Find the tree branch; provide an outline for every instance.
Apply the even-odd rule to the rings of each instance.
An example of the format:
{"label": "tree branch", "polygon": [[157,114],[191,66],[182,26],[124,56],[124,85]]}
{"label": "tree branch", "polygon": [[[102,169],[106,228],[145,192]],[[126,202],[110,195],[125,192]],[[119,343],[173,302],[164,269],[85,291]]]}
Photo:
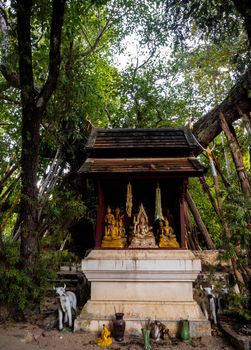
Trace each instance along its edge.
{"label": "tree branch", "polygon": [[0,70],[6,81],[8,85],[8,87],[20,88],[20,84],[19,75],[16,73],[12,72],[8,66],[4,64],[0,64]]}
{"label": "tree branch", "polygon": [[4,19],[6,27],[9,27],[9,24],[7,12],[5,8],[1,6],[0,7],[0,13],[2,18]]}
{"label": "tree branch", "polygon": [[66,0],[53,0],[53,5],[51,23],[50,43],[49,66],[49,71],[47,80],[40,93],[38,97],[36,105],[42,114],[44,110],[54,90],[55,90],[60,68],[61,58],[60,54],[61,38],[63,22],[65,7]]}
{"label": "tree branch", "polygon": [[[20,88],[20,81],[18,73],[11,71],[10,67],[4,64],[0,64],[0,71],[4,77],[6,81],[5,83],[0,84],[0,91],[4,91],[10,87],[16,88]],[[39,94],[41,90],[41,88],[37,85],[34,83],[33,89],[34,89],[35,94]]]}
{"label": "tree branch", "polygon": [[222,102],[209,112],[204,115],[194,124],[193,128],[193,132],[195,136],[199,142],[203,147],[207,147],[210,142],[222,131],[220,124],[219,115],[221,111],[225,116],[227,123],[230,124],[237,120],[241,117],[240,111],[245,114],[250,116],[251,108],[251,100],[250,96],[251,86],[251,64],[247,70],[245,74],[240,78],[230,91],[228,95]]}
{"label": "tree branch", "polygon": [[233,4],[234,3],[236,8],[239,12],[243,18],[244,20],[245,25],[248,38],[250,46],[251,46],[251,5],[250,1],[246,0],[233,0]]}
{"label": "tree branch", "polygon": [[[31,18],[32,0],[18,0],[17,3],[17,24],[18,42],[19,64],[20,85],[21,91],[21,95],[23,110],[23,114],[26,114],[28,109],[29,110],[32,108],[34,103],[33,76],[32,59],[31,38],[31,24],[30,26]],[[18,81],[16,81],[16,87],[17,87]]]}
{"label": "tree branch", "polygon": [[106,31],[108,28],[110,24],[110,19],[109,17],[104,27],[99,29],[98,34],[93,44],[92,45],[88,39],[86,34],[84,34],[88,43],[90,46],[90,48],[86,50],[86,51],[82,53],[82,57],[86,56],[94,52],[98,45],[103,35]]}

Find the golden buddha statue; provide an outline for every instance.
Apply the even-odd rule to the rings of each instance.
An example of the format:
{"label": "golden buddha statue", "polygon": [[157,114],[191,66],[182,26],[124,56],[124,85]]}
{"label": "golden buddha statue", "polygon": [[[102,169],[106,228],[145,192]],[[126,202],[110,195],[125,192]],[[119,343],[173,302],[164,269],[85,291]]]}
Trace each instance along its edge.
{"label": "golden buddha statue", "polygon": [[162,219],[159,223],[160,227],[159,228],[159,236],[160,234],[159,247],[162,248],[180,248],[180,246],[178,242],[177,241],[176,236],[173,232],[175,231],[173,229],[170,225],[169,227],[169,222],[167,218],[164,218],[164,224]]}
{"label": "golden buddha statue", "polygon": [[151,228],[148,224],[148,219],[147,215],[143,206],[143,204],[141,204],[139,211],[139,212],[135,221],[132,235],[132,239],[129,248],[159,248],[156,244],[154,235],[152,231],[152,226]]}
{"label": "golden buddha statue", "polygon": [[114,215],[111,213],[111,209],[109,205],[107,208],[107,214],[105,216],[105,236],[109,236],[110,235],[109,231],[110,227],[111,224],[114,219]]}
{"label": "golden buddha statue", "polygon": [[105,216],[105,230],[103,238],[101,245],[102,248],[121,248],[125,247],[125,238],[123,238],[120,232],[121,231],[116,223],[116,221],[114,215],[112,214],[110,206],[108,206],[107,209],[107,213]]}
{"label": "golden buddha statue", "polygon": [[101,337],[96,340],[97,341],[97,345],[101,347],[107,347],[111,345],[112,343],[111,333],[108,328],[104,325],[103,324],[103,328],[101,332]]}
{"label": "golden buddha statue", "polygon": [[121,212],[120,208],[118,207],[116,207],[115,212],[115,226],[117,227],[119,235],[122,237],[125,237],[125,232],[124,221],[123,223],[124,216]]}

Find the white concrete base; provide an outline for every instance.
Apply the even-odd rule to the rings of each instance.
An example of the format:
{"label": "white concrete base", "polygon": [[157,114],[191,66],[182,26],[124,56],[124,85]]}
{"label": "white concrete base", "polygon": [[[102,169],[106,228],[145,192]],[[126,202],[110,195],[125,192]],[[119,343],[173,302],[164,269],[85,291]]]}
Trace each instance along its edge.
{"label": "white concrete base", "polygon": [[141,329],[148,320],[161,320],[169,329],[171,334],[177,334],[179,320],[184,319],[189,319],[191,336],[211,335],[210,323],[206,320],[197,303],[193,301],[192,284],[201,269],[200,260],[195,258],[192,252],[183,250],[93,250],[82,263],[82,269],[91,284],[91,298],[84,307],[80,315],[75,321],[74,330],[86,330],[97,332],[101,330],[103,324],[111,324],[115,311],[124,313],[124,318],[126,322],[126,332],[130,334],[140,333]]}

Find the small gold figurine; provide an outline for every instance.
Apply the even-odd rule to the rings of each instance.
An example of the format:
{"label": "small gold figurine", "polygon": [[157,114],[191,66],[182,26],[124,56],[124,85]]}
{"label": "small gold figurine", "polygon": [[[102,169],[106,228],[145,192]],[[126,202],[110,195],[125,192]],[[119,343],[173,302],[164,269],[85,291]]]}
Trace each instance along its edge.
{"label": "small gold figurine", "polygon": [[111,212],[111,209],[109,205],[107,208],[107,213],[105,217],[105,236],[107,236],[107,238],[110,234],[110,230],[112,222],[114,220],[114,216]]}
{"label": "small gold figurine", "polygon": [[105,217],[105,231],[103,239],[101,245],[102,248],[124,248],[126,239],[122,237],[122,229],[120,221],[119,214],[118,209],[116,212],[116,220],[115,218],[111,211],[111,209],[109,205],[107,208],[107,213]]}
{"label": "small gold figurine", "polygon": [[115,212],[115,225],[118,229],[118,232],[121,237],[125,237],[125,233],[124,222],[123,223],[124,216],[121,212],[121,211],[119,207],[116,207]]}
{"label": "small gold figurine", "polygon": [[111,333],[108,328],[104,325],[103,324],[103,328],[101,332],[101,337],[96,339],[97,343],[98,346],[102,347],[106,347],[111,345],[112,343]]}
{"label": "small gold figurine", "polygon": [[159,245],[160,248],[180,248],[180,246],[178,242],[177,241],[176,236],[173,232],[175,231],[173,229],[170,225],[169,227],[169,222],[167,218],[165,218],[163,223],[162,219],[159,223],[160,226],[159,229],[160,238]]}

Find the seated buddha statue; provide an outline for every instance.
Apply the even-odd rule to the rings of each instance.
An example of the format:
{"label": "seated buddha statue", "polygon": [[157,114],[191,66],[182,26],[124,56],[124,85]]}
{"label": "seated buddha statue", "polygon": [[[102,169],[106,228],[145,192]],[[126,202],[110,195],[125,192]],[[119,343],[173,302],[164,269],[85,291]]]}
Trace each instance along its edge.
{"label": "seated buddha statue", "polygon": [[123,248],[125,245],[125,240],[121,235],[119,231],[119,227],[116,225],[116,221],[114,216],[111,211],[111,209],[108,205],[107,212],[107,213],[105,217],[105,230],[103,238],[101,245],[101,247],[106,248]]}
{"label": "seated buddha statue", "polygon": [[141,204],[139,211],[139,212],[135,221],[133,230],[132,235],[132,239],[129,248],[155,248],[159,247],[156,244],[154,235],[152,231],[152,226],[151,228],[148,224],[148,219],[147,215],[143,206],[143,204]]}
{"label": "seated buddha statue", "polygon": [[159,247],[162,248],[180,248],[180,246],[178,242],[177,241],[176,236],[173,232],[175,231],[173,229],[170,225],[169,227],[169,222],[167,218],[165,218],[163,223],[162,219],[159,224],[160,224],[159,231]]}

